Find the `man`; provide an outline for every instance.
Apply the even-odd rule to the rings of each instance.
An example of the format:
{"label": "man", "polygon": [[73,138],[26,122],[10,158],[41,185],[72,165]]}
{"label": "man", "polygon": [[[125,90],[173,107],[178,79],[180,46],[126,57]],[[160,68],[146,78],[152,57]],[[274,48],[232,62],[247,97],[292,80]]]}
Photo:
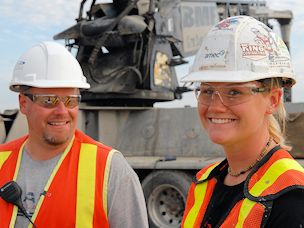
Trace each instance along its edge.
{"label": "man", "polygon": [[21,56],[15,67],[10,89],[19,93],[19,99],[20,111],[26,116],[28,124],[28,135],[6,144],[0,146],[0,187],[13,180],[19,184],[22,190],[22,196],[21,200],[26,212],[19,210],[11,204],[0,198],[0,215],[1,227],[28,227],[31,221],[37,227],[122,227],[143,228],[148,226],[145,202],[140,183],[136,174],[128,164],[121,153],[90,138],[76,128],[80,97],[79,89],[86,89],[90,87],[85,78],[78,62],[63,46],[53,42],[43,42],[33,47]]}

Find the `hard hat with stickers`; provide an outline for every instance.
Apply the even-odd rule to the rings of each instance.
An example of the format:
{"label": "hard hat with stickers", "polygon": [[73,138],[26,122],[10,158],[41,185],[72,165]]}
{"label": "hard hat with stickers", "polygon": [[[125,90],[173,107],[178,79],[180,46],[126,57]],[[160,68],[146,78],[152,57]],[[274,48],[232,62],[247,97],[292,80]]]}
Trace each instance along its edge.
{"label": "hard hat with stickers", "polygon": [[259,80],[269,78],[282,78],[282,87],[291,87],[296,82],[292,67],[290,55],[285,43],[271,29],[261,22],[249,16],[234,16],[226,19],[220,22],[211,29],[205,38],[197,54],[189,74],[182,78],[182,82],[245,82]]}

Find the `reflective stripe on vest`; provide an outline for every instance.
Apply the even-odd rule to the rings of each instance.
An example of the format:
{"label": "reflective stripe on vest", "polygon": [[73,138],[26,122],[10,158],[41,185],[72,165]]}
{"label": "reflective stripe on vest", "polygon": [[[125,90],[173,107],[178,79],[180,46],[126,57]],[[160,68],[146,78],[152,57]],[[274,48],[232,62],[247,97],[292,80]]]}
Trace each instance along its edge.
{"label": "reflective stripe on vest", "polygon": [[[288,158],[284,158],[276,161],[271,165],[260,179],[254,185],[250,187],[249,192],[252,196],[257,197],[273,194],[289,186],[297,184],[301,184],[301,182],[296,183],[297,180],[290,178],[291,177],[295,178],[298,176],[302,176],[302,182],[304,177],[304,169],[299,163],[292,159]],[[284,174],[288,174],[288,172],[293,172],[288,178],[284,178]]]}
{"label": "reflective stripe on vest", "polygon": [[11,153],[13,151],[2,151],[0,154],[0,170],[3,164],[7,159]]}
{"label": "reflective stripe on vest", "polygon": [[261,224],[265,209],[264,205],[261,204],[257,202],[255,202],[245,198],[237,203],[230,212],[229,214],[223,223],[220,227],[223,228],[229,228],[234,227],[238,228],[247,227],[254,227],[259,228]]}
{"label": "reflective stripe on vest", "polygon": [[111,163],[111,161],[113,157],[114,153],[118,153],[118,151],[112,149],[109,154],[107,158],[106,166],[105,168],[104,175],[103,192],[103,208],[105,212],[106,217],[108,213],[107,207],[108,197],[107,199],[108,189],[108,183],[110,171]]}
{"label": "reflective stripe on vest", "polygon": [[[81,146],[79,161],[78,172],[77,186],[76,221],[76,227],[82,228],[83,227],[91,227],[93,223],[94,208],[95,200],[95,194],[96,166],[96,162],[97,146],[92,144],[84,144],[84,142]],[[103,205],[105,213],[107,217],[107,202],[108,182],[108,178],[109,174],[111,161],[113,154],[118,151],[111,150],[109,156],[108,154],[105,170],[104,180],[103,195]]]}
{"label": "reflective stripe on vest", "polygon": [[82,144],[80,151],[78,171],[77,186],[76,214],[76,227],[91,227],[93,223],[94,207],[95,197],[95,187],[96,165],[96,160],[97,146],[92,144]]}
{"label": "reflective stripe on vest", "polygon": [[[203,211],[205,211],[207,205],[206,201],[210,202],[208,201],[211,199],[205,199],[207,195],[207,189],[211,188],[211,184],[209,180],[199,184],[195,186],[193,191],[192,193],[194,197],[194,203],[191,208],[188,212],[186,218],[183,223],[183,227],[197,227],[194,225],[200,225],[201,221],[198,221],[199,214]],[[200,180],[206,179],[214,168],[219,164],[217,163],[215,164],[210,166],[203,174],[199,179]],[[216,183],[214,183],[212,187],[214,187]],[[205,207],[201,206],[205,205]],[[194,183],[191,184],[194,185]]]}

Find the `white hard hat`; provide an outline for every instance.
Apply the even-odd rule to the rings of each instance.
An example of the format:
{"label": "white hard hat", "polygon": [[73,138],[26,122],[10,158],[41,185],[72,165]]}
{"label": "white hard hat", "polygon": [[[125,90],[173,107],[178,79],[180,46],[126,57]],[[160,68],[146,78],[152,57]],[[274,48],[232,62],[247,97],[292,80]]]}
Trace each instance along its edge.
{"label": "white hard hat", "polygon": [[23,85],[24,86],[43,88],[82,88],[86,89],[91,87],[86,80],[86,79],[78,62],[70,52],[63,46],[54,42],[43,42],[34,46],[27,51],[20,57],[15,66],[13,73],[13,77],[10,83],[10,89],[16,92],[20,92]]}
{"label": "white hard hat", "polygon": [[296,83],[291,64],[289,52],[285,44],[271,29],[261,22],[249,16],[234,16],[226,19],[220,22],[211,29],[205,38],[197,54],[189,74],[182,78],[181,81],[186,82],[245,82],[259,80],[269,78],[282,78],[282,86],[289,87]]}

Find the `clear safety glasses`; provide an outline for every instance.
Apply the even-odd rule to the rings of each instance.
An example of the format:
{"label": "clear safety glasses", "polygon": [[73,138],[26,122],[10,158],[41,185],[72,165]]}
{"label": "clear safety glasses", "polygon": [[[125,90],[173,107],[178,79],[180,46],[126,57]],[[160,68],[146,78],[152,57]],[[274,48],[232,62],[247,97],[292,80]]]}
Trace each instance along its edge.
{"label": "clear safety glasses", "polygon": [[269,88],[265,87],[258,87],[257,85],[253,84],[234,85],[222,86],[215,86],[203,83],[196,89],[195,90],[195,94],[198,101],[201,104],[209,106],[211,102],[215,97],[214,95],[218,95],[218,96],[222,103],[226,106],[231,106],[241,104],[248,101],[252,95],[259,93],[269,92],[270,90]]}
{"label": "clear safety glasses", "polygon": [[30,99],[33,102],[45,108],[52,108],[56,107],[59,103],[61,101],[64,103],[65,107],[71,109],[79,105],[81,99],[81,95],[76,95],[62,96],[52,95],[36,94],[24,93],[24,95]]}

